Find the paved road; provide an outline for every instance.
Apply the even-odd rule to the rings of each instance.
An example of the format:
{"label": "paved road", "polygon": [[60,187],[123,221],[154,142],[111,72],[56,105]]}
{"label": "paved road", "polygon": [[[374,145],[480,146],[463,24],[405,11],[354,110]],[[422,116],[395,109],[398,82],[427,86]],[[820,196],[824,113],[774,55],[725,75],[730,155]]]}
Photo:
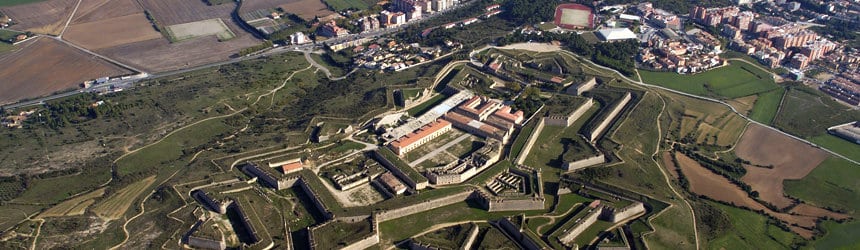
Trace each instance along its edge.
{"label": "paved road", "polygon": [[[180,74],[211,67],[219,66],[288,52],[295,52],[310,51],[314,49],[321,48],[326,44],[334,44],[358,39],[379,37],[400,31],[410,26],[422,23],[432,18],[472,4],[474,2],[464,2],[447,10],[427,15],[423,18],[398,27],[381,29],[376,31],[355,34],[329,39],[320,43],[313,43],[300,45],[282,46],[259,52],[253,55],[239,57],[224,61],[187,68],[179,70],[149,74],[144,78],[127,81],[116,82],[100,86],[102,88],[107,88],[123,86],[126,88],[134,87],[134,84],[142,80],[151,79]],[[46,101],[67,97],[87,92],[92,89],[82,89],[52,95],[35,99],[1,106],[6,109],[12,109],[43,104]],[[62,42],[82,51],[110,62],[137,72],[148,73],[144,71],[100,55],[73,44],[65,41],[60,37],[55,37],[47,36]],[[347,76],[332,78],[332,80],[341,80]]]}

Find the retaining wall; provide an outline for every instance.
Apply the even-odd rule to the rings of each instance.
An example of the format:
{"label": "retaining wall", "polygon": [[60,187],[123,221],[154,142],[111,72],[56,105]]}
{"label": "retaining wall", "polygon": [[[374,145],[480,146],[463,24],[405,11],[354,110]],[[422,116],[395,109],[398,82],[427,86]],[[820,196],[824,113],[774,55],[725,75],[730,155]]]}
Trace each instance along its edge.
{"label": "retaining wall", "polygon": [[528,140],[518,156],[515,162],[517,164],[523,164],[523,163],[543,129],[545,125],[546,119],[542,117],[536,126],[531,135],[529,135]]}
{"label": "retaining wall", "polygon": [[594,102],[592,98],[588,98],[585,102],[576,109],[566,116],[548,116],[546,121],[547,125],[554,126],[562,126],[567,127],[571,125],[576,121],[592,107]]}
{"label": "retaining wall", "polygon": [[223,241],[219,241],[192,236],[189,236],[187,244],[193,248],[206,249],[214,249],[221,250],[226,249],[226,243]]}
{"label": "retaining wall", "polygon": [[391,210],[383,211],[376,214],[376,217],[379,222],[382,222],[418,213],[437,208],[450,205],[458,202],[462,202],[470,198],[474,190],[468,190],[459,193],[450,195],[445,197],[432,200],[429,200],[405,207]]}
{"label": "retaining wall", "polygon": [[533,239],[522,233],[522,230],[514,224],[507,218],[502,218],[497,222],[498,226],[510,236],[524,248],[528,250],[537,250],[541,249]]}
{"label": "retaining wall", "polygon": [[473,226],[472,230],[469,235],[469,236],[466,240],[465,244],[460,248],[462,249],[471,250],[473,245],[474,244],[479,232],[479,228],[476,224],[475,226]]}
{"label": "retaining wall", "polygon": [[320,212],[324,216],[326,220],[330,220],[334,217],[333,213],[323,204],[321,200],[311,187],[307,184],[305,180],[298,178],[298,181],[296,182],[302,189],[310,198],[314,205]]}
{"label": "retaining wall", "polygon": [[597,221],[598,218],[602,211],[602,208],[594,208],[593,210],[588,212],[588,214],[584,217],[570,229],[561,237],[559,239],[562,243],[567,244],[571,242],[580,234]]}
{"label": "retaining wall", "polygon": [[568,171],[572,171],[604,163],[606,162],[604,154],[600,153],[598,155],[588,158],[576,161],[563,163],[562,168]]}
{"label": "retaining wall", "polygon": [[619,113],[623,110],[626,105],[632,98],[631,92],[627,92],[624,96],[616,105],[611,111],[609,115],[596,127],[591,132],[589,135],[589,141],[593,142],[604,132]]}
{"label": "retaining wall", "polygon": [[[373,151],[374,156],[383,166],[400,179],[411,188],[415,190],[419,190],[424,189],[428,185],[428,181],[423,181],[417,184],[416,181],[409,178],[407,174],[402,171],[392,162],[377,151]],[[388,150],[386,149],[379,149],[382,150]]]}

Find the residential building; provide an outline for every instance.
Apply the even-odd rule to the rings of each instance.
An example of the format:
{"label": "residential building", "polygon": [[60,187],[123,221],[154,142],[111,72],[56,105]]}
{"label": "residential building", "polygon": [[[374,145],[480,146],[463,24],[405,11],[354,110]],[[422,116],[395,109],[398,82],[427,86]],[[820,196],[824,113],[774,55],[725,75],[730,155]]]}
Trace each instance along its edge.
{"label": "residential building", "polygon": [[309,42],[309,41],[305,35],[301,32],[297,32],[291,35],[290,36],[290,40],[291,44],[303,44]]}
{"label": "residential building", "polygon": [[318,32],[323,36],[330,37],[337,37],[347,35],[349,34],[349,31],[345,29],[338,26],[334,20],[331,20],[320,27]]}

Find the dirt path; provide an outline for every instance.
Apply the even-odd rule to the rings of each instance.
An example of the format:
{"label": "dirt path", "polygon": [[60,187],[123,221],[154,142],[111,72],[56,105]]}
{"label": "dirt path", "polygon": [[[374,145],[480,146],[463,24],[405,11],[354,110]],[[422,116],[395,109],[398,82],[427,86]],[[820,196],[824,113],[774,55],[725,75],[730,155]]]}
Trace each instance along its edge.
{"label": "dirt path", "polygon": [[71,13],[68,19],[65,23],[63,28],[59,35],[56,37],[61,38],[62,38],[62,36],[67,29],[70,23],[74,17],[82,1],[83,0],[78,0],[78,1],[75,7]]}
{"label": "dirt path", "polygon": [[[145,207],[144,205],[147,199],[145,198],[153,195],[158,189],[153,189],[150,193],[145,196],[139,203],[140,212],[134,216],[130,218],[123,224],[122,228],[124,235],[123,241],[114,246],[109,249],[111,250],[118,249],[127,242],[130,237],[129,233],[127,229],[128,224],[137,218],[145,213]],[[182,168],[178,168],[174,173],[156,186],[162,185],[174,177]]]}
{"label": "dirt path", "polygon": [[36,227],[36,231],[34,237],[33,235],[33,240],[31,245],[30,250],[35,250],[40,232],[41,226],[44,224],[45,220],[43,219],[34,219],[34,221],[38,221],[39,223],[40,224]]}
{"label": "dirt path", "polygon": [[[663,133],[662,132],[662,128],[660,125],[660,120],[662,116],[665,111],[666,103],[664,98],[658,94],[660,98],[662,106],[659,114],[656,120],[657,122],[656,126],[658,130],[658,137],[656,143],[655,151],[652,155],[651,159],[658,168],[663,176],[666,183],[672,192],[683,201],[691,213],[693,230],[695,241],[696,249],[700,249],[699,237],[698,234],[696,218],[694,210],[690,204],[675,188],[672,184],[668,174],[666,172],[667,170],[660,166],[660,165],[657,161],[658,155],[660,151],[660,143],[662,140]],[[651,220],[660,214],[653,216],[649,219],[649,223],[651,223],[650,219]],[[668,210],[668,208],[660,212]]]}

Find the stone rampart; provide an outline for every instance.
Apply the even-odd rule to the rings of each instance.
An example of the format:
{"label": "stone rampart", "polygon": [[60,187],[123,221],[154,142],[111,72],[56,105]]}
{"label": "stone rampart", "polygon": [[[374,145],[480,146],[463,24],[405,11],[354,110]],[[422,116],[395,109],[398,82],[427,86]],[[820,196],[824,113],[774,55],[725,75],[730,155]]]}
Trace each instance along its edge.
{"label": "stone rampart", "polygon": [[607,162],[603,153],[598,154],[598,155],[583,159],[571,162],[566,162],[562,164],[562,168],[568,171],[572,171],[600,164]]}
{"label": "stone rampart", "polygon": [[589,133],[589,139],[592,143],[605,131],[616,117],[624,108],[629,102],[632,98],[631,92],[627,92],[624,96],[613,108],[605,119]]}

